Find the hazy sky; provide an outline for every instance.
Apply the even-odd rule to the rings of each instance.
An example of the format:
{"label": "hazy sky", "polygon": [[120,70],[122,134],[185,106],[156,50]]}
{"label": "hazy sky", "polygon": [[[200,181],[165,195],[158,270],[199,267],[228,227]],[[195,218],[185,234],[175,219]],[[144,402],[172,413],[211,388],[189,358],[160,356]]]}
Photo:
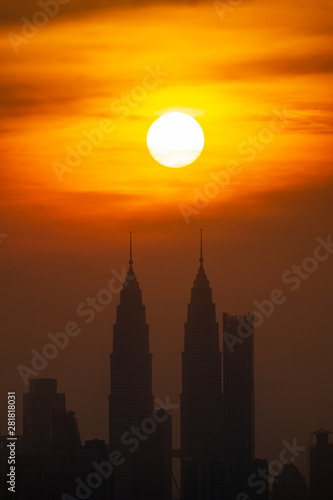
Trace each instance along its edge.
{"label": "hazy sky", "polygon": [[[16,390],[19,401],[26,390],[16,366],[31,364],[31,348],[40,351],[49,342],[47,334],[61,332],[68,321],[76,321],[83,330],[39,375],[58,378],[58,388],[67,395],[67,408],[76,410],[82,438],[107,438],[109,378],[109,356],[118,295],[89,325],[76,312],[77,306],[106,286],[114,270],[121,272],[128,260],[128,230],[134,230],[134,267],[143,291],[150,331],[155,397],[179,402],[183,329],[192,283],[198,267],[199,228],[203,226],[205,267],[212,286],[220,326],[223,312],[250,312],[276,288],[283,289],[286,299],[255,333],[256,421],[257,456],[276,459],[286,438],[307,442],[309,433],[323,427],[333,428],[332,373],[332,255],[292,292],[281,276],[313,254],[319,236],[325,240],[332,232],[333,173],[332,168],[332,1],[304,2],[245,0],[222,16],[212,2],[121,3],[109,9],[106,2],[70,2],[59,6],[59,13],[43,26],[27,28],[22,16],[31,21],[41,9],[36,2],[25,2],[23,7],[1,6],[1,105],[0,128],[3,140],[0,150],[1,218],[0,222],[1,312],[1,426],[6,429],[5,400],[7,390]],[[183,169],[170,169],[154,162],[146,147],[146,134],[151,123],[165,111],[186,111],[199,121],[205,134],[205,147],[198,161]],[[176,409],[174,422],[176,441],[178,434]]]}

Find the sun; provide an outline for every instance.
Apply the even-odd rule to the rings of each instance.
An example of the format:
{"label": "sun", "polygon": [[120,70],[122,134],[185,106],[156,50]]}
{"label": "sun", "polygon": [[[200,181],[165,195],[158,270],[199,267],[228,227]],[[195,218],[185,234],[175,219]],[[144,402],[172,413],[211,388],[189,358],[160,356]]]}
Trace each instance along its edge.
{"label": "sun", "polygon": [[200,154],[204,146],[204,135],[201,127],[197,121],[190,115],[180,112],[169,112],[156,119],[150,127],[147,136],[147,145],[151,155],[156,161],[165,166],[173,168],[180,168],[190,164],[196,160]]}

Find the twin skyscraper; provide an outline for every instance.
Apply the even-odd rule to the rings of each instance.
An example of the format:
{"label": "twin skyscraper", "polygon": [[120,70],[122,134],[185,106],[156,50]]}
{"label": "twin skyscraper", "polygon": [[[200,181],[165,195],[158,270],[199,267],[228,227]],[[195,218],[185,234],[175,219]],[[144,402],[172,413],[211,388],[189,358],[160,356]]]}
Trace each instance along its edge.
{"label": "twin skyscraper", "polygon": [[111,449],[121,450],[125,458],[124,464],[115,470],[114,481],[114,499],[119,500],[170,500],[172,496],[172,457],[181,459],[181,499],[186,500],[218,500],[237,497],[237,493],[246,495],[247,480],[256,465],[254,459],[254,381],[253,358],[253,315],[223,316],[223,334],[237,338],[241,327],[248,332],[231,348],[225,343],[222,356],[219,343],[219,326],[216,320],[215,305],[212,298],[212,290],[203,265],[202,236],[201,231],[199,268],[193,284],[185,327],[184,350],[182,354],[181,437],[180,450],[172,450],[172,416],[169,408],[154,408],[154,397],[152,393],[152,357],[149,346],[149,332],[141,290],[133,269],[132,250],[132,235],[130,235],[130,257],[128,273],[121,292],[113,338],[113,351],[111,355],[111,390],[109,398],[109,439]]}

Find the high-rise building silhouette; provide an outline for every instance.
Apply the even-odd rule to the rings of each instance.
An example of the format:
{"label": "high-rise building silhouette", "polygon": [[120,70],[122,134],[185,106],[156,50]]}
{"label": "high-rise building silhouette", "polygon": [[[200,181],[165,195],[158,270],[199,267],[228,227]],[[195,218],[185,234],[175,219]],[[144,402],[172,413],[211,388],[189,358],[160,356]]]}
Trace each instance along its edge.
{"label": "high-rise building silhouette", "polygon": [[[253,314],[235,316],[224,312],[223,319],[223,385],[224,407],[224,424],[225,456],[228,464],[229,476],[229,491],[232,499],[239,494],[248,489],[248,479],[253,468],[254,450],[254,355]],[[255,494],[251,492],[251,498]]]}
{"label": "high-rise building silhouette", "polygon": [[236,316],[224,313],[223,318],[223,336],[225,340],[227,335],[240,340],[232,346],[224,341],[223,348],[223,384],[224,406],[225,440],[225,455],[232,463],[247,464],[254,458],[254,346],[253,323],[253,314]]}
{"label": "high-rise building silhouette", "polygon": [[113,331],[113,351],[110,356],[111,366],[111,392],[109,398],[109,436],[111,449],[121,450],[125,458],[125,462],[114,470],[114,499],[124,500],[143,499],[148,500],[167,499],[171,497],[172,472],[171,441],[171,416],[162,409],[157,422],[151,418],[154,413],[154,398],[152,392],[152,355],[149,348],[149,328],[146,322],[145,307],[142,302],[142,293],[133,269],[132,250],[132,238],[130,235],[130,252],[129,269],[120,294],[120,302],[117,308],[117,316]]}
{"label": "high-rise building silhouette", "polygon": [[52,438],[51,444],[53,449],[69,450],[78,449],[81,447],[81,442],[77,419],[74,411],[68,411],[62,412],[52,408],[51,413],[51,428]]}
{"label": "high-rise building silhouette", "polygon": [[333,496],[333,444],[329,442],[329,437],[332,433],[325,429],[321,429],[314,433],[313,433],[316,437],[316,441],[315,445],[311,447],[310,452],[310,500],[332,500]]}
{"label": "high-rise building silhouette", "polygon": [[44,453],[50,450],[52,442],[52,424],[51,415],[53,409],[65,415],[65,394],[61,393],[57,393],[57,380],[48,378],[42,379],[29,379],[29,393],[23,394],[23,434],[24,448],[26,453]]}
{"label": "high-rise building silhouette", "polygon": [[188,314],[185,326],[185,334],[184,351],[182,355],[181,431],[181,492],[183,500],[207,500],[220,499],[224,488],[223,435],[223,404],[221,374],[221,353],[219,349],[219,338],[218,334],[219,326],[216,320],[215,305],[212,299],[212,290],[203,266],[202,243],[202,232],[201,234],[200,265],[191,292],[191,301],[188,307]]}
{"label": "high-rise building silhouette", "polygon": [[66,411],[65,400],[65,393],[57,393],[57,379],[44,378],[42,379],[29,379],[29,393],[23,394],[23,442],[25,452],[29,454],[43,454],[55,449],[79,449],[81,445],[79,430],[74,411]]}

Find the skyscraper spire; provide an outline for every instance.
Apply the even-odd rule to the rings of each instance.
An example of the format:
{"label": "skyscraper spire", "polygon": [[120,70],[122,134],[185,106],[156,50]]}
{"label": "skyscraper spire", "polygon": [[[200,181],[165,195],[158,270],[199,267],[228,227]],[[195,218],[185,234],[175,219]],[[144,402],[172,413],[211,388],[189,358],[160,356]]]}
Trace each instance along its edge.
{"label": "skyscraper spire", "polygon": [[128,262],[130,266],[130,269],[134,270],[133,269],[132,264],[133,266],[132,251],[132,231],[130,231],[130,260]]}
{"label": "skyscraper spire", "polygon": [[134,273],[132,265],[133,265],[132,254],[132,231],[130,231],[130,256],[129,265],[130,265],[128,274],[131,275],[135,274]]}
{"label": "skyscraper spire", "polygon": [[[154,430],[154,437],[142,435],[141,443],[134,436],[134,429],[141,429],[142,423],[151,422],[155,425],[151,417],[154,411],[154,397],[152,391],[152,356],[149,346],[149,327],[146,321],[146,314],[145,307],[142,301],[142,292],[133,270],[132,247],[132,231],[130,231],[129,270],[120,293],[120,300],[117,307],[116,322],[113,328],[113,351],[110,356],[111,370],[109,405],[109,433],[111,450],[119,450],[124,457],[125,462],[115,474],[112,498],[116,500],[137,500],[141,499],[150,500],[169,500],[171,496],[172,479],[171,464],[171,419],[169,413],[167,420],[160,421]],[[140,450],[132,457],[132,453],[136,448],[128,446],[137,442],[140,443]],[[152,427],[148,427],[147,435]]]}
{"label": "skyscraper spire", "polygon": [[209,282],[203,266],[203,260],[204,262],[203,255],[203,246],[202,229],[200,229],[200,255],[199,262],[200,264],[196,278],[194,282],[194,287],[196,288],[200,287],[201,288],[205,288],[209,289]]}
{"label": "skyscraper spire", "polygon": [[185,325],[184,348],[182,355],[182,384],[181,407],[181,470],[182,500],[201,500],[223,498],[223,480],[217,478],[224,478],[223,461],[223,406],[221,376],[221,354],[219,347],[218,323],[216,321],[215,305],[212,299],[212,290],[203,266],[202,229],[200,235],[200,265],[191,290],[191,299],[188,305],[187,321]]}

